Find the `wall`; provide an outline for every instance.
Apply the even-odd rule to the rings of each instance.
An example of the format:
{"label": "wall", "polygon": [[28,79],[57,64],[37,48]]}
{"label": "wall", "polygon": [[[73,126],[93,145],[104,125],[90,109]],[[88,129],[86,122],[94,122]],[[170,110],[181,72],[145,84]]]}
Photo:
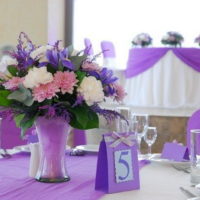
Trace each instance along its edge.
{"label": "wall", "polygon": [[15,45],[16,45],[18,36],[21,31],[22,31],[26,32],[34,43],[39,44],[45,44],[47,41],[47,24],[48,26],[47,20],[48,6],[47,4],[48,0],[0,0],[0,46],[8,44]]}

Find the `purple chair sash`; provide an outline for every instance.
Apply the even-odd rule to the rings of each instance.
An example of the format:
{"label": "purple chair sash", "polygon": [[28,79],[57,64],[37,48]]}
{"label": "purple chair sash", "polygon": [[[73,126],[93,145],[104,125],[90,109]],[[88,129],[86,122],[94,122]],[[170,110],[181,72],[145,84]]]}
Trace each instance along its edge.
{"label": "purple chair sash", "polygon": [[104,58],[115,58],[116,57],[115,48],[112,42],[108,41],[102,41],[101,43],[101,47],[103,54]]}
{"label": "purple chair sash", "polygon": [[134,48],[129,50],[129,56],[127,64],[127,69],[125,70],[125,74],[126,78],[130,78],[142,73],[150,68],[154,66],[155,63],[159,61],[161,57],[162,57],[170,50],[172,50],[175,55],[186,64],[191,67],[195,70],[199,72],[200,72],[200,49],[194,48]]}
{"label": "purple chair sash", "polygon": [[[27,140],[25,138],[24,140],[20,138],[20,129],[16,127],[15,122],[11,120],[3,119],[2,122],[2,127],[1,144],[1,148],[6,149],[10,149],[16,146],[23,145],[27,144]],[[33,129],[32,128],[28,130],[27,134],[30,135]]]}
{"label": "purple chair sash", "polygon": [[[191,137],[190,130],[195,129],[200,129],[200,110],[199,110],[194,113],[192,115],[189,119],[187,125],[187,146],[189,150],[190,153],[190,139]],[[199,136],[197,143],[197,153],[200,154],[200,138]]]}
{"label": "purple chair sash", "polygon": [[84,53],[87,55],[93,55],[94,54],[92,44],[90,40],[91,39],[85,38],[84,41],[85,48]]}

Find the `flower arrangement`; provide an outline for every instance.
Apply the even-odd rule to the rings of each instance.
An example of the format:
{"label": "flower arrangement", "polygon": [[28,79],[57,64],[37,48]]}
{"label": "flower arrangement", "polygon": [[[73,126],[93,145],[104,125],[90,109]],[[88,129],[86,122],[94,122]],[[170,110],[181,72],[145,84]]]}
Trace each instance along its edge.
{"label": "flower arrangement", "polygon": [[179,45],[180,47],[181,45],[181,44],[184,40],[183,36],[179,33],[177,32],[167,32],[166,35],[164,35],[161,41],[162,44],[167,45],[175,46],[175,47]]}
{"label": "flower arrangement", "polygon": [[195,38],[194,43],[198,43],[199,47],[200,45],[200,34],[199,36]]}
{"label": "flower arrangement", "polygon": [[53,45],[39,46],[34,45],[25,33],[21,32],[19,36],[18,43],[16,51],[10,52],[10,58],[0,64],[0,116],[14,118],[17,126],[21,128],[21,137],[25,135],[26,130],[32,126],[37,117],[43,116],[47,118],[63,117],[73,128],[84,129],[96,128],[100,125],[98,115],[103,115],[109,121],[114,119],[119,116],[124,117],[112,110],[102,109],[99,104],[109,97],[118,102],[122,101],[125,95],[123,88],[117,82],[118,78],[114,76],[112,71],[106,68],[102,68],[95,62],[95,58],[88,58],[83,51],[78,52],[74,51],[72,47],[60,48],[60,40]]}
{"label": "flower arrangement", "polygon": [[137,35],[133,38],[132,42],[133,46],[139,46],[143,47],[148,46],[151,44],[152,44],[152,39],[149,34],[145,33],[141,33]]}

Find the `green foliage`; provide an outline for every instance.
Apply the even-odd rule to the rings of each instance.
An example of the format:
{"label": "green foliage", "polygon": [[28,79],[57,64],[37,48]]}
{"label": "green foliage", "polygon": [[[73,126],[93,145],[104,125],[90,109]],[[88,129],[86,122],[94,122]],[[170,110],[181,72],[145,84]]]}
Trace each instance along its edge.
{"label": "green foliage", "polygon": [[80,71],[78,71],[76,72],[77,78],[79,81],[79,85],[81,83],[83,79],[86,75],[86,72]]}
{"label": "green foliage", "polygon": [[75,68],[75,70],[78,70],[80,68],[83,61],[86,60],[87,56],[88,55],[84,55],[80,56],[76,55],[77,56],[71,56],[70,59],[73,64],[74,64]]}
{"label": "green foliage", "polygon": [[20,128],[20,124],[22,120],[25,116],[25,114],[19,114],[15,116],[14,119],[17,127]]}
{"label": "green foliage", "polygon": [[76,108],[71,108],[69,109],[72,115],[72,118],[70,122],[70,125],[75,128],[80,129],[87,129],[98,128],[99,126],[99,122],[98,115],[93,111],[85,104],[85,105],[74,107]]}
{"label": "green foliage", "polygon": [[9,65],[7,68],[11,75],[13,76],[17,76],[18,72],[19,72],[17,68],[15,66]]}
{"label": "green foliage", "polygon": [[12,100],[9,100],[8,97],[9,96],[11,92],[7,90],[0,90],[0,106],[10,106],[12,102]]}
{"label": "green foliage", "polygon": [[8,95],[8,99],[15,100],[20,102],[27,106],[31,106],[32,105],[34,101],[30,91],[27,89],[21,84],[19,85],[19,89],[15,91]]}
{"label": "green foliage", "polygon": [[16,115],[14,119],[17,127],[19,127],[21,130],[21,138],[24,138],[25,134],[27,130],[27,129],[32,127],[37,116],[36,114],[36,116],[28,117],[24,114],[19,114],[17,115]]}

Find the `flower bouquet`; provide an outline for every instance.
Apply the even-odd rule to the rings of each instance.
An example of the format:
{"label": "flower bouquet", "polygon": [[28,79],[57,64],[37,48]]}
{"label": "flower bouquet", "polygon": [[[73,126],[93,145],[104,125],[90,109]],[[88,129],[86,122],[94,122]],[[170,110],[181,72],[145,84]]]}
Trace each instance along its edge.
{"label": "flower bouquet", "polygon": [[141,33],[137,35],[133,38],[132,42],[133,46],[139,46],[143,47],[148,46],[151,44],[152,44],[152,39],[149,34],[145,33]]}
{"label": "flower bouquet", "polygon": [[74,51],[72,47],[60,48],[60,40],[53,45],[39,46],[34,45],[25,33],[22,32],[19,37],[19,42],[17,46],[16,51],[10,52],[10,58],[5,59],[0,65],[0,116],[7,117],[11,117],[15,120],[17,127],[21,128],[21,137],[25,135],[26,130],[35,124],[41,146],[41,151],[42,159],[36,179],[43,182],[60,182],[70,180],[65,172],[64,157],[66,138],[66,131],[69,131],[69,126],[79,129],[90,129],[99,127],[99,119],[98,115],[102,115],[109,121],[114,119],[119,116],[123,118],[120,114],[115,111],[101,108],[99,104],[109,97],[118,102],[122,101],[125,95],[123,88],[117,82],[118,78],[114,76],[112,71],[106,68],[102,68],[95,63],[93,58],[88,58],[83,51],[78,52]]}
{"label": "flower bouquet", "polygon": [[162,44],[166,45],[175,46],[175,47],[177,46],[181,46],[181,44],[184,40],[183,36],[179,33],[177,32],[166,32],[168,33],[164,36],[163,37],[161,41]]}
{"label": "flower bouquet", "polygon": [[197,43],[200,47],[200,34],[199,36],[195,38],[194,43]]}

